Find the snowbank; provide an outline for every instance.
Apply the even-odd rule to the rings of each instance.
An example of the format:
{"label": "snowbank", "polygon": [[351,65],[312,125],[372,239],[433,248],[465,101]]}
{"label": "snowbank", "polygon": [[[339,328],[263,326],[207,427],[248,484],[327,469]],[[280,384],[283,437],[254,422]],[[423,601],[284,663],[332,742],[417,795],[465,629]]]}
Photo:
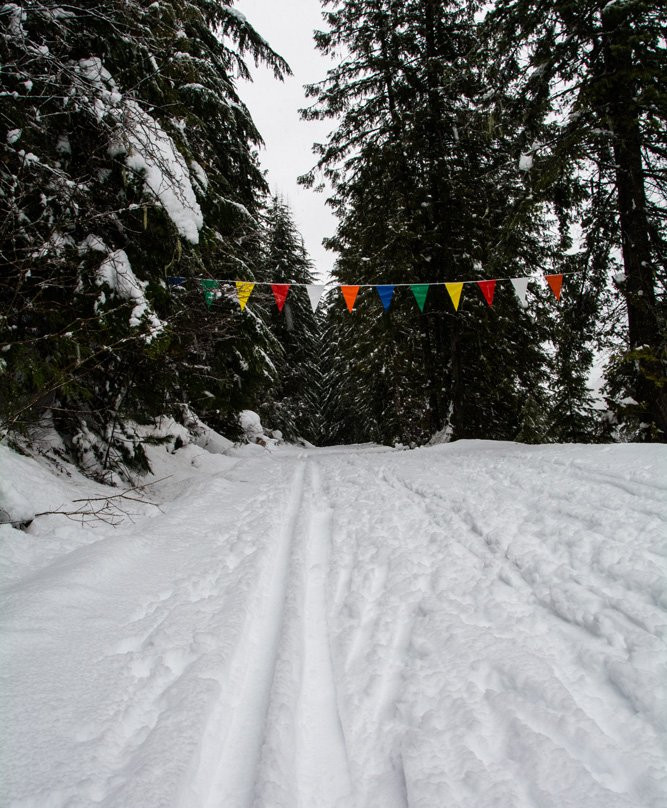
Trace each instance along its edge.
{"label": "snowbank", "polygon": [[[139,281],[133,271],[128,257],[123,249],[108,252],[97,270],[97,284],[106,286],[121,299],[131,301],[134,305],[130,318],[130,327],[138,327],[145,321],[149,327],[148,340],[150,341],[164,330],[164,325],[154,313],[145,295],[148,283]],[[88,244],[92,240],[89,235]]]}
{"label": "snowbank", "polygon": [[249,410],[242,410],[239,415],[239,422],[246,441],[250,444],[256,444],[263,447],[274,447],[280,443],[282,439],[282,432],[275,430],[269,435],[261,423],[260,417],[256,412]]}
{"label": "snowbank", "polygon": [[31,522],[34,517],[34,511],[29,502],[26,496],[20,493],[8,478],[0,479],[0,524],[11,524],[18,526]]}

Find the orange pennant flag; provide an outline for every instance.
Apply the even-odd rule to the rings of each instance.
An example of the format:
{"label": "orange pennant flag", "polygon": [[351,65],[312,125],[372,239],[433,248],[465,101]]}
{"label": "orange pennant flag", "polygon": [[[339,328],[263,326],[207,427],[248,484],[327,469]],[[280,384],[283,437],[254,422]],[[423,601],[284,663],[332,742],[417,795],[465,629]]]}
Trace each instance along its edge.
{"label": "orange pennant flag", "polygon": [[344,285],[339,287],[344,298],[349,312],[352,312],[358,292],[360,287],[357,285]]}
{"label": "orange pennant flag", "polygon": [[463,284],[462,282],[450,283],[445,283],[445,286],[448,292],[454,306],[455,310],[458,310],[460,300],[462,292]]}
{"label": "orange pennant flag", "polygon": [[560,300],[561,290],[563,278],[563,274],[557,274],[553,275],[546,275],[545,278],[557,300]]}
{"label": "orange pennant flag", "polygon": [[279,311],[282,312],[290,288],[290,284],[272,284],[271,288]]}

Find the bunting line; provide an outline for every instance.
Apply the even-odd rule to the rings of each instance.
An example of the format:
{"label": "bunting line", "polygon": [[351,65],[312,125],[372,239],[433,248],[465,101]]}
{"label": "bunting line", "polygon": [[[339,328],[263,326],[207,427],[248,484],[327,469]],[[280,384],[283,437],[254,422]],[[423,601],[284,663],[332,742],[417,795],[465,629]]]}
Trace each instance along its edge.
{"label": "bunting line", "polygon": [[528,285],[530,278],[523,278],[510,279],[514,289],[514,290],[521,306],[526,308],[527,304],[527,295]]}
{"label": "bunting line", "polygon": [[[313,284],[311,285],[307,285],[307,291],[313,313],[316,311],[325,289],[325,284]],[[302,284],[296,284],[300,286]]]}
{"label": "bunting line", "polygon": [[[493,282],[498,283],[508,281],[537,281],[551,277],[563,277],[580,274],[580,270],[567,272],[515,277],[510,276],[487,279],[482,279],[482,282]],[[328,281],[324,283],[313,284],[289,281],[280,281],[292,287],[303,287],[318,286],[335,288],[346,285],[336,281]],[[419,286],[423,287],[442,286],[447,282],[444,281],[435,281],[431,282],[401,282],[389,284],[395,287],[406,287]],[[185,284],[176,281],[195,280],[193,281],[212,280],[208,278],[194,277],[189,279],[178,276],[166,278],[169,286],[181,286]],[[277,281],[247,281],[254,286],[271,286],[276,285]],[[379,281],[375,283],[364,283],[354,284],[360,289],[386,285]],[[221,285],[235,285],[240,282],[236,279],[214,279]],[[479,284],[481,279],[456,281],[465,284]]]}
{"label": "bunting line", "polygon": [[556,275],[552,275],[544,276],[557,300],[561,300],[560,299],[562,284],[563,274]]}
{"label": "bunting line", "polygon": [[381,284],[376,286],[376,289],[383,305],[384,310],[387,311],[389,309],[393,295],[395,286],[394,284]]}
{"label": "bunting line", "polygon": [[423,311],[429,288],[429,284],[425,283],[411,284],[411,290],[421,313]]}
{"label": "bunting line", "polygon": [[220,283],[216,280],[212,279],[204,279],[200,281],[206,304],[210,308],[219,292]]}
{"label": "bunting line", "polygon": [[[255,286],[270,286],[279,312],[284,310],[287,297],[292,286],[306,288],[313,313],[315,312],[325,292],[333,288],[339,289],[349,312],[352,313],[360,289],[375,287],[385,312],[390,309],[396,287],[409,287],[422,314],[430,287],[443,286],[448,294],[455,311],[459,309],[464,285],[473,284],[478,286],[488,306],[492,308],[497,283],[507,281],[511,282],[516,297],[521,307],[525,309],[529,281],[544,281],[558,302],[561,297],[563,278],[579,273],[572,271],[568,272],[529,276],[443,282],[445,281],[413,283],[385,283],[341,284],[335,281],[315,284],[296,282],[251,281],[205,278],[195,278],[203,293],[206,305],[210,308],[215,300],[222,295],[221,286],[234,286],[241,311],[244,311]],[[183,288],[188,280],[185,276],[174,276],[166,278],[169,288]]]}
{"label": "bunting line", "polygon": [[495,290],[495,288],[497,281],[495,280],[481,280],[477,282],[488,305],[492,307]]}
{"label": "bunting line", "polygon": [[458,311],[459,304],[462,292],[463,282],[452,282],[444,284],[447,291],[450,297],[455,310]]}
{"label": "bunting line", "polygon": [[279,312],[283,310],[290,287],[290,284],[286,283],[279,284],[274,284],[271,286],[273,293]]}

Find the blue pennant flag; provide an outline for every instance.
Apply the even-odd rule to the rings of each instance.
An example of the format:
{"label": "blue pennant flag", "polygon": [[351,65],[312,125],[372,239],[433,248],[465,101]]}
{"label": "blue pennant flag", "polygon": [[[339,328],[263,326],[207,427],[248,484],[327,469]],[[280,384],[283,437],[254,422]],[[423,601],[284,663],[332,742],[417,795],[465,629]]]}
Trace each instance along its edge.
{"label": "blue pennant flag", "polygon": [[183,287],[185,284],[186,278],[182,276],[172,276],[167,278],[167,282],[170,287]]}
{"label": "blue pennant flag", "polygon": [[385,311],[389,309],[393,295],[394,291],[394,284],[387,284],[385,285],[377,285],[376,288],[381,300]]}

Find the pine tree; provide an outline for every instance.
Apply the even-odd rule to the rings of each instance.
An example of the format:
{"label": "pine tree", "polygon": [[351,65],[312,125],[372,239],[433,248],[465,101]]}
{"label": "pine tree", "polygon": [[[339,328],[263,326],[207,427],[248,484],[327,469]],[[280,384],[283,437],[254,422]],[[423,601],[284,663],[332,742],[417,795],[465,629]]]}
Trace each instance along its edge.
{"label": "pine tree", "polygon": [[[291,286],[281,312],[275,303],[271,307],[269,326],[278,343],[271,357],[275,370],[276,383],[272,389],[264,391],[264,400],[259,410],[265,422],[280,429],[285,438],[292,440],[303,438],[311,442],[318,442],[321,431],[321,373],[319,361],[319,323],[303,286]],[[286,202],[278,196],[274,196],[265,216],[263,263],[265,277],[274,284],[314,284],[313,268]]]}
{"label": "pine tree", "polygon": [[[508,88],[503,104],[494,103],[499,120],[521,119],[524,146],[532,161],[537,192],[530,202],[538,205],[549,199],[560,208],[564,220],[583,222],[586,246],[582,252],[582,268],[590,267],[593,287],[600,296],[613,287],[611,277],[615,277],[627,314],[626,348],[615,358],[611,388],[619,395],[634,398],[636,419],[649,427],[643,435],[664,440],[667,433],[667,401],[664,296],[665,266],[665,85],[664,34],[667,17],[662,5],[648,0],[629,2],[515,0],[494,5],[484,27],[490,86]],[[597,241],[597,264],[587,264],[584,252]],[[617,276],[614,251],[621,252],[623,272]],[[599,244],[604,239],[608,247],[603,261]]]}
{"label": "pine tree", "polygon": [[[328,54],[342,48],[351,55],[309,90],[316,102],[304,114],[309,118],[339,117],[341,121],[327,143],[318,147],[318,167],[334,187],[333,204],[341,222],[331,244],[340,254],[335,276],[344,283],[441,282],[524,275],[556,267],[557,245],[538,238],[545,216],[531,209],[503,240],[498,235],[513,206],[524,193],[524,179],[515,161],[508,161],[509,134],[494,131],[479,100],[483,95],[482,75],[473,58],[477,45],[474,3],[433,0],[349,0],[345,2],[325,2],[328,30],[315,34],[318,47]],[[331,393],[330,404],[336,410],[334,439],[342,439],[342,425],[354,421],[355,440],[365,435],[406,442],[422,442],[443,427],[454,437],[514,438],[519,430],[526,393],[543,382],[547,358],[541,348],[550,319],[535,320],[521,310],[513,293],[499,288],[491,310],[474,287],[466,286],[461,310],[456,314],[441,286],[429,293],[422,315],[416,310],[415,301],[396,295],[396,304],[378,325],[351,318],[337,344],[337,384],[344,390]],[[398,391],[397,396],[386,396],[385,388]],[[316,171],[303,180],[314,183]]]}
{"label": "pine tree", "polygon": [[[226,292],[208,313],[197,277],[252,277],[260,259],[260,213],[266,187],[254,153],[261,139],[235,90],[235,75],[248,76],[244,55],[267,62],[279,77],[288,68],[227,1],[214,5],[198,0],[155,4],[110,2],[101,10],[76,2],[64,8],[49,2],[8,3],[1,11],[3,157],[0,180],[2,282],[0,296],[6,347],[1,378],[4,425],[16,429],[50,412],[71,451],[95,456],[96,465],[109,468],[142,459],[122,435],[126,418],[144,419],[190,406],[224,422],[232,420],[235,406],[267,371],[261,342],[270,339],[264,322],[241,314],[232,296]],[[169,288],[169,276],[183,276],[187,290]]]}

